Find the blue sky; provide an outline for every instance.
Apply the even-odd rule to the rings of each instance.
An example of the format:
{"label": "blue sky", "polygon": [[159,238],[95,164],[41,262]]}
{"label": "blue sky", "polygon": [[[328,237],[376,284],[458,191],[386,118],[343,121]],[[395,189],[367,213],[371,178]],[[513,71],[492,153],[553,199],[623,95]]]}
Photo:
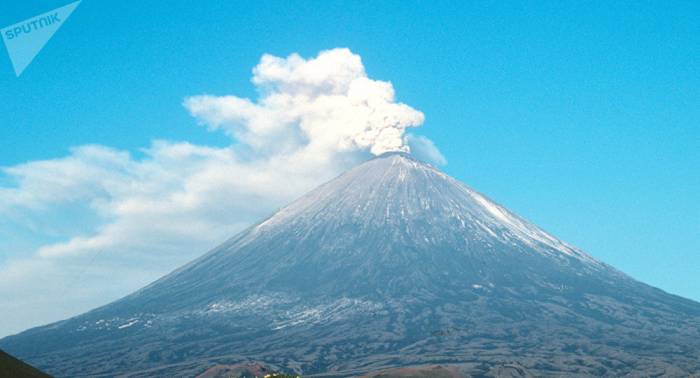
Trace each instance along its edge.
{"label": "blue sky", "polygon": [[[63,183],[52,164],[38,170],[31,162],[93,161],[105,151],[74,152],[77,146],[94,145],[112,152],[100,169],[109,170],[109,180],[130,176],[129,186],[142,185],[153,174],[171,186],[183,185],[169,175],[158,175],[141,167],[150,164],[154,139],[224,149],[239,144],[226,127],[214,130],[210,119],[183,106],[184,99],[201,94],[258,98],[250,73],[265,53],[284,58],[295,52],[308,60],[324,50],[345,47],[361,57],[368,78],[391,82],[398,101],[424,113],[426,122],[413,132],[431,139],[449,162],[442,169],[561,238],[638,279],[675,294],[700,300],[700,92],[700,4],[693,2],[404,2],[196,2],[173,2],[84,1],[21,76],[16,77],[7,54],[0,61],[0,167],[25,167],[33,175],[49,175]],[[55,200],[68,193],[53,193],[50,200],[0,212],[0,271],[12,276],[4,290],[17,295],[0,303],[0,308],[17,314],[11,325],[0,328],[0,335],[61,318],[113,300],[185,262],[227,235],[294,197],[294,191],[277,196],[259,209],[232,208],[236,219],[227,227],[227,214],[217,215],[217,230],[210,238],[193,242],[186,253],[165,256],[133,252],[122,256],[85,252],[81,260],[40,262],[54,273],[31,290],[54,285],[65,303],[62,308],[49,300],[24,301],[33,291],[16,290],[41,247],[89,236],[111,226],[116,213],[102,210],[100,194],[88,193],[93,202],[80,201],[81,190],[90,190],[90,176],[103,185],[102,173],[81,170],[82,187],[68,186],[78,198]],[[0,26],[9,25],[63,5],[70,1],[29,1],[0,3]],[[25,189],[34,198],[50,187],[17,184],[17,175],[0,175],[0,187],[17,189],[11,194],[21,198]],[[199,209],[188,214],[187,222],[199,222],[198,214],[212,212]],[[315,182],[308,180],[296,184],[299,191]]]}

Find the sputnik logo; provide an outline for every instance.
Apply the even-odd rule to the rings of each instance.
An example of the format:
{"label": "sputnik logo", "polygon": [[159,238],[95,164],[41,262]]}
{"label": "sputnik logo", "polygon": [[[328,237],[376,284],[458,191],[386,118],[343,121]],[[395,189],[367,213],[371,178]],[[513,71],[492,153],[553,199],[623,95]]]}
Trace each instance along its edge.
{"label": "sputnik logo", "polygon": [[28,19],[7,27],[0,30],[5,45],[17,77],[19,77],[26,68],[33,60],[56,32],[65,22],[81,2],[77,1],[64,6]]}

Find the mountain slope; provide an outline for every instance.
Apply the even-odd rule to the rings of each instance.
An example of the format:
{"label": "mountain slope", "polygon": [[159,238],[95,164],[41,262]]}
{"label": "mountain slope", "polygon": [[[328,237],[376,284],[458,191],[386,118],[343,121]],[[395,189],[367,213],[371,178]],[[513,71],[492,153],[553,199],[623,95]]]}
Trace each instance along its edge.
{"label": "mountain slope", "polygon": [[50,372],[70,376],[93,373],[111,374],[149,370],[148,375],[168,375],[202,371],[209,366],[253,360],[308,374],[355,375],[378,369],[421,364],[482,364],[498,366],[515,362],[533,374],[600,375],[618,376],[643,371],[645,375],[662,374],[683,376],[700,371],[700,304],[671,295],[638,282],[534,226],[461,183],[403,153],[389,153],[369,161],[305,195],[260,224],[250,228],[205,255],[131,295],[83,315],[1,340],[0,345]]}

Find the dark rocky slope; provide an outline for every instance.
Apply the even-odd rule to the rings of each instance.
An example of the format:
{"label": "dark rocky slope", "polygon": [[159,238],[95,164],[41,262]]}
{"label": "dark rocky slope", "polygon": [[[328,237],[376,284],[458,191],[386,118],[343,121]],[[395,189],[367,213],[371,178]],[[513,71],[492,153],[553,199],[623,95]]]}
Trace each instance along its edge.
{"label": "dark rocky slope", "polygon": [[15,378],[50,378],[49,375],[17,359],[1,350],[0,351],[0,377]]}
{"label": "dark rocky slope", "polygon": [[360,375],[386,368],[422,365],[460,365],[489,371],[489,367],[516,366],[532,375],[600,376],[653,375],[684,376],[700,373],[700,304],[642,284],[550,235],[459,182],[405,154],[393,153],[373,159],[307,194],[263,222],[243,232],[207,254],[133,294],[89,313],[0,340],[0,346],[58,376],[133,374],[137,376],[197,374],[214,365],[255,361],[307,375]]}

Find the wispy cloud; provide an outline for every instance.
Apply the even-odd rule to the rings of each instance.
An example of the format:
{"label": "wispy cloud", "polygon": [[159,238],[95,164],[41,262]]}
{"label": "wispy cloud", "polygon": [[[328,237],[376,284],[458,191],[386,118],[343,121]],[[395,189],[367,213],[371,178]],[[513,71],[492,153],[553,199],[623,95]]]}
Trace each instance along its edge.
{"label": "wispy cloud", "polygon": [[423,136],[410,134],[407,134],[405,138],[412,154],[421,160],[437,165],[446,165],[448,161],[431,140]]}

